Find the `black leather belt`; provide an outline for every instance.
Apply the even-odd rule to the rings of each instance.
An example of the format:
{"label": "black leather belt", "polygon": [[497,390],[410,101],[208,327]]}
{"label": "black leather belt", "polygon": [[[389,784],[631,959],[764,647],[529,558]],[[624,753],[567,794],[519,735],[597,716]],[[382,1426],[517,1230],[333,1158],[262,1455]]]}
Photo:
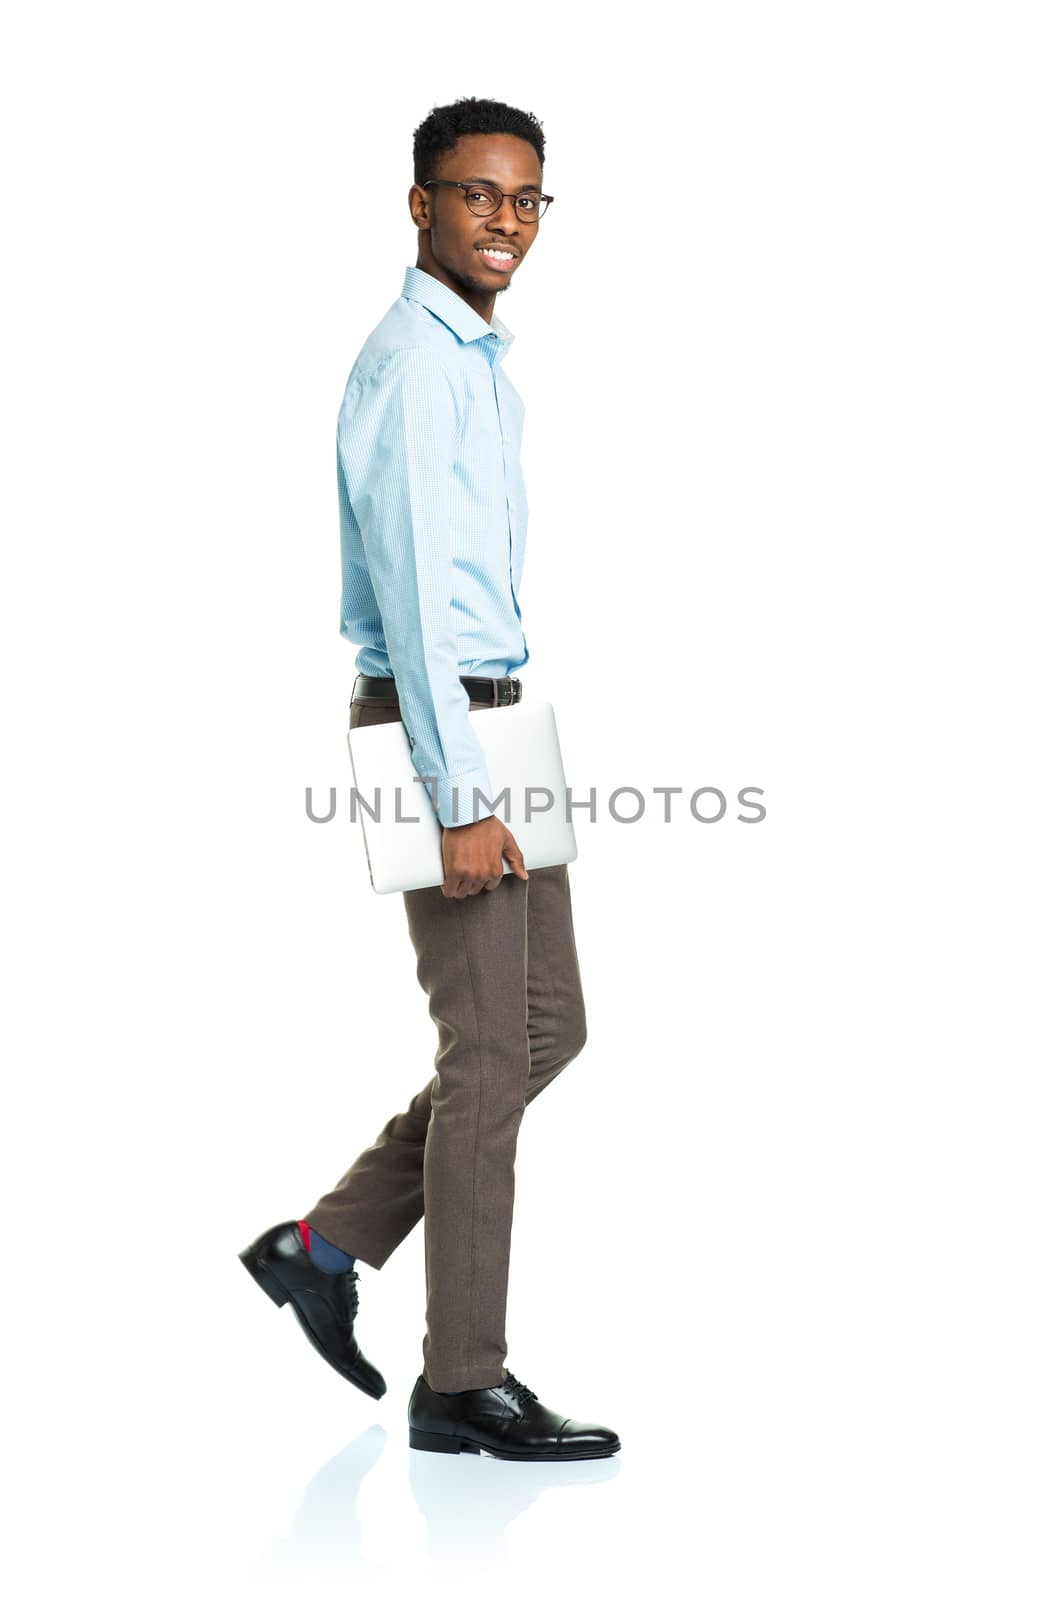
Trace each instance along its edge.
{"label": "black leather belt", "polygon": [[[522,696],[522,683],[517,677],[494,678],[460,675],[460,681],[465,688],[471,701],[494,706],[519,703]],[[394,677],[375,677],[359,673],[355,682],[351,702],[370,700],[397,703],[398,697]]]}

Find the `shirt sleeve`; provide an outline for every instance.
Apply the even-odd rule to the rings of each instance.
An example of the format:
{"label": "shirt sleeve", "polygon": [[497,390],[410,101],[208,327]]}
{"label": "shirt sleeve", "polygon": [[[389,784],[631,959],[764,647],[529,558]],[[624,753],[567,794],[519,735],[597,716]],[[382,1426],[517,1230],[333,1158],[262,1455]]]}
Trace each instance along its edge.
{"label": "shirt sleeve", "polygon": [[404,723],[412,741],[411,757],[442,827],[461,826],[491,815],[493,792],[484,754],[471,725],[468,695],[460,680],[458,647],[452,611],[452,551],[449,524],[459,412],[446,370],[429,349],[411,348],[393,351],[343,400],[338,423],[338,453],[352,509],[360,529]]}

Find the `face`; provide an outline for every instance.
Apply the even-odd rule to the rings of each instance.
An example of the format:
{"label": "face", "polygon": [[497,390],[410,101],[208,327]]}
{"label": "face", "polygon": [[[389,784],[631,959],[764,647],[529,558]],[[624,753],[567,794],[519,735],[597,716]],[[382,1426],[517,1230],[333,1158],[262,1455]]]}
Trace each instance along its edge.
{"label": "face", "polygon": [[[427,253],[454,287],[476,296],[493,295],[507,288],[538,235],[539,223],[518,219],[513,201],[507,198],[492,216],[479,216],[469,211],[464,190],[435,184],[423,189],[415,185],[410,194],[411,210],[420,229],[419,260]],[[507,194],[518,194],[524,189],[541,190],[543,179],[542,166],[532,145],[512,134],[465,135],[439,162],[434,176],[454,180],[488,182]],[[489,257],[484,250],[508,253],[511,259]]]}

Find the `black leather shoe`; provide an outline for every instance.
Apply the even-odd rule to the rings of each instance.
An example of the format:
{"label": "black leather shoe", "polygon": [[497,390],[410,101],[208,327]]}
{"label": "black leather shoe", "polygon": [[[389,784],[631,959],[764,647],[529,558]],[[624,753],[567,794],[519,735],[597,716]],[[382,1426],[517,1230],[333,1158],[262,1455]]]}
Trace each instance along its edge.
{"label": "black leather shoe", "polygon": [[383,1376],[362,1354],[353,1333],[353,1322],[358,1310],[357,1271],[330,1273],[315,1265],[304,1246],[298,1224],[292,1220],[269,1229],[238,1255],[256,1282],[279,1308],[290,1302],[298,1322],[320,1355],[340,1374],[376,1400],[387,1391]]}
{"label": "black leather shoe", "polygon": [[431,1390],[422,1374],[416,1381],[408,1404],[411,1448],[448,1453],[485,1453],[504,1460],[580,1460],[611,1456],[621,1447],[618,1435],[604,1426],[575,1421],[543,1406],[531,1389],[507,1371],[507,1376],[500,1386],[468,1390],[450,1395]]}

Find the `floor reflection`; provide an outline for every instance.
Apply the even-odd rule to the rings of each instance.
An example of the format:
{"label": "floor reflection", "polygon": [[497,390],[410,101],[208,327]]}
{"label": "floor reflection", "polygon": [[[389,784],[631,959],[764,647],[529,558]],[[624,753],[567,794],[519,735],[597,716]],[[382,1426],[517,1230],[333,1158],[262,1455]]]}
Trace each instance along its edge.
{"label": "floor reflection", "polygon": [[507,1527],[528,1510],[541,1495],[552,1489],[581,1487],[613,1480],[620,1470],[619,1456],[582,1462],[516,1462],[497,1460],[484,1454],[451,1456],[409,1449],[409,1479],[413,1497],[427,1524],[427,1551],[434,1570],[454,1562],[462,1571],[491,1569],[506,1548],[504,1535]]}
{"label": "floor reflection", "polygon": [[[446,1455],[410,1450],[404,1428],[390,1442],[392,1449],[405,1451],[412,1503],[401,1520],[409,1529],[410,1545],[406,1557],[439,1579],[493,1571],[506,1551],[505,1531],[547,1491],[585,1487],[613,1480],[620,1470],[619,1456],[597,1461],[560,1463],[498,1461],[486,1455]],[[275,1584],[290,1592],[309,1575],[352,1580],[363,1574],[364,1531],[357,1508],[361,1486],[389,1443],[385,1428],[374,1424],[322,1465],[307,1485],[289,1528],[268,1544],[257,1566],[257,1577],[270,1588]],[[417,1511],[423,1519],[427,1537],[420,1539]]]}
{"label": "floor reflection", "polygon": [[278,1579],[313,1574],[350,1577],[358,1573],[364,1534],[356,1506],[361,1485],[380,1457],[388,1440],[386,1431],[381,1425],[372,1425],[331,1458],[310,1479],[288,1531],[278,1537],[266,1548],[261,1561],[261,1573]]}

